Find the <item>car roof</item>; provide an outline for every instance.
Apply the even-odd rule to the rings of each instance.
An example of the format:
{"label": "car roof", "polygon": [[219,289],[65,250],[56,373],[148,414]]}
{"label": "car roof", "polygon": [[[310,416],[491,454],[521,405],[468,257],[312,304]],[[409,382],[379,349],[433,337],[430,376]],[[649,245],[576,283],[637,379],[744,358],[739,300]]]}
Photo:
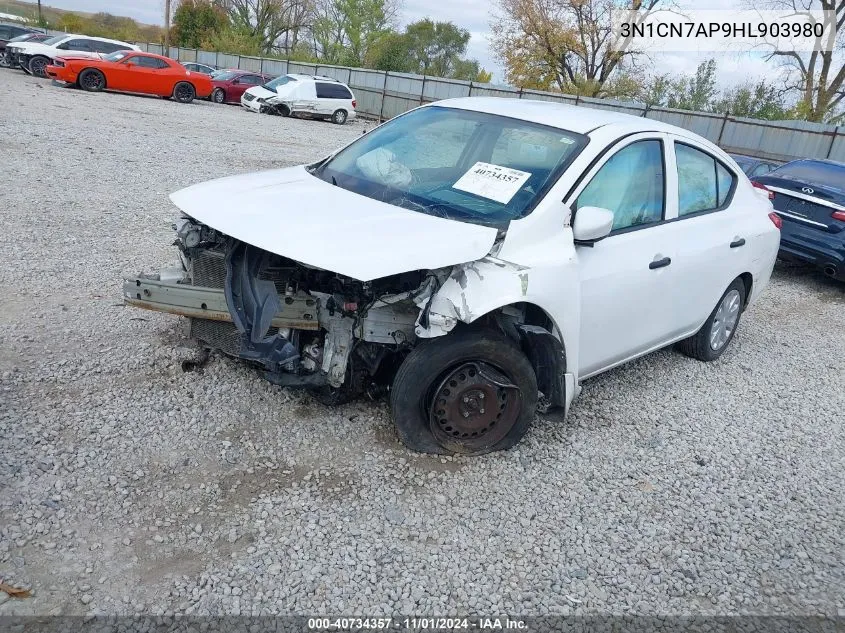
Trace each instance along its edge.
{"label": "car roof", "polygon": [[628,128],[638,128],[642,131],[661,131],[690,136],[689,132],[678,127],[656,120],[605,110],[545,101],[511,98],[489,97],[465,97],[438,101],[425,107],[437,106],[450,107],[477,111],[524,120],[554,127],[582,134],[587,134],[601,127],[609,125],[616,125]]}
{"label": "car roof", "polygon": [[142,56],[160,59],[170,62],[176,61],[168,57],[153,53],[131,49],[126,49],[124,50],[114,51],[117,52],[132,54],[134,56]]}
{"label": "car roof", "polygon": [[20,23],[8,22],[4,21],[0,21],[0,26],[7,26],[25,30],[26,31],[35,33],[40,32],[38,30]]}
{"label": "car roof", "polygon": [[787,164],[804,162],[805,163],[818,163],[830,165],[837,167],[845,168],[845,163],[828,159],[804,158],[791,161]]}
{"label": "car roof", "polygon": [[328,81],[341,84],[342,82],[334,78],[326,76],[317,75],[313,75],[298,73],[286,73],[286,75],[297,79],[301,79],[313,81]]}
{"label": "car roof", "polygon": [[96,36],[91,36],[79,34],[65,34],[64,37],[82,38],[97,41],[119,44],[127,44],[131,46],[133,44],[121,40],[117,40],[109,38],[105,38]]}

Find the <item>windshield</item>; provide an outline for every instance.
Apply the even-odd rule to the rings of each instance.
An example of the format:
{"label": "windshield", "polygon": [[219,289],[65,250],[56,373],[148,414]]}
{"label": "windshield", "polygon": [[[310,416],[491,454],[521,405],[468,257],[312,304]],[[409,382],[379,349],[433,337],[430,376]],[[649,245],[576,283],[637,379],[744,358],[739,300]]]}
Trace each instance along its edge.
{"label": "windshield", "polygon": [[218,72],[213,74],[213,79],[220,81],[228,81],[236,77],[240,74],[239,72],[225,71],[223,72]]}
{"label": "windshield", "polygon": [[45,45],[51,46],[60,42],[65,39],[68,35],[57,35],[59,36],[54,36],[43,41],[42,43]]}
{"label": "windshield", "polygon": [[127,57],[131,53],[124,51],[117,51],[106,56],[102,59],[112,62],[117,62]]}
{"label": "windshield", "polygon": [[436,106],[411,111],[374,130],[339,153],[317,169],[315,175],[342,188],[394,205],[433,215],[483,224],[500,225],[528,214],[586,143],[586,137],[567,131],[508,117]]}
{"label": "windshield", "polygon": [[800,160],[784,165],[772,171],[768,175],[790,179],[810,184],[818,185],[841,191],[845,190],[845,165],[818,161]]}
{"label": "windshield", "polygon": [[272,91],[276,91],[276,88],[298,80],[287,75],[283,75],[272,80],[264,84],[262,87],[268,90]]}

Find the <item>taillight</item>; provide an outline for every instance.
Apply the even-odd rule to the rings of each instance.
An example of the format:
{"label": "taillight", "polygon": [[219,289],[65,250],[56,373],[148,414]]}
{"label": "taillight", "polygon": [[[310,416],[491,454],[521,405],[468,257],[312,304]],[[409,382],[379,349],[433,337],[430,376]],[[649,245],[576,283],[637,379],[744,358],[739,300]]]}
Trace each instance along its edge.
{"label": "taillight", "polygon": [[357,107],[357,103],[356,100],[353,100],[352,103],[352,107],[355,108]]}
{"label": "taillight", "polygon": [[767,194],[769,201],[773,201],[775,197],[775,193],[767,187],[760,183],[755,181],[751,181],[751,183],[754,187],[763,191]]}
{"label": "taillight", "polygon": [[831,217],[837,220],[845,222],[845,211],[834,211],[831,215]]}
{"label": "taillight", "polygon": [[783,222],[781,217],[775,212],[768,213],[769,218],[778,230],[782,229]]}

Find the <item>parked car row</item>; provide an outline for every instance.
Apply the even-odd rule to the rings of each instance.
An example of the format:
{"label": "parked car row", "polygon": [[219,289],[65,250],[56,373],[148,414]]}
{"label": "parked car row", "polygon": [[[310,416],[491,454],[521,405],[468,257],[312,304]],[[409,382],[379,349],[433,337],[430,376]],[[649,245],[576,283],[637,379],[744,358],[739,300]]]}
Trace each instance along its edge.
{"label": "parked car row", "polygon": [[326,119],[340,125],[355,118],[356,100],[348,86],[330,77],[315,75],[289,74],[274,78],[266,74],[237,69],[216,69],[208,65],[192,62],[181,63],[168,57],[142,51],[135,45],[115,40],[68,34],[42,38],[40,34],[22,33],[17,41],[9,43],[4,52],[5,65],[39,77],[46,77],[92,92],[111,90],[154,95],[173,99],[182,103],[190,103],[196,98],[207,99],[220,104],[241,104],[247,111],[288,116],[292,115]]}

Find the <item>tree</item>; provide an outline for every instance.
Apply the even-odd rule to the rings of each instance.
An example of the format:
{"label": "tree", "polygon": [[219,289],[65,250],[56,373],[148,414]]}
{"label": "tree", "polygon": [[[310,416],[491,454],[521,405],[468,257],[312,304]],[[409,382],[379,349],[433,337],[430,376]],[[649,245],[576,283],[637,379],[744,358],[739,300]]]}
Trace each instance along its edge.
{"label": "tree", "polygon": [[390,26],[396,16],[396,4],[390,0],[318,0],[316,7],[316,16],[311,26],[316,56],[330,63],[358,66],[362,65],[370,50],[381,38],[390,34]]}
{"label": "tree", "polygon": [[192,48],[199,48],[204,41],[225,30],[230,26],[228,17],[223,10],[215,6],[208,0],[181,0],[176,9],[173,16],[173,39],[177,46]]}
{"label": "tree", "polygon": [[[295,35],[301,28],[305,26],[310,17],[308,0],[227,0],[224,4],[227,8],[230,21],[241,33],[248,33],[249,37],[259,38],[261,42],[261,52],[271,52],[277,45],[277,41],[284,35],[288,36],[292,31]],[[286,47],[290,45],[286,37]],[[294,40],[292,47],[296,44]]]}
{"label": "tree", "polygon": [[61,31],[69,33],[82,33],[87,32],[89,23],[88,20],[77,14],[72,12],[68,12],[62,14],[57,23],[57,28]]}
{"label": "tree", "polygon": [[[470,34],[467,30],[459,28],[450,22],[434,22],[427,18],[406,26],[405,35],[409,45],[410,64],[414,71],[420,74],[444,77],[452,77],[460,60],[465,51],[470,39]],[[478,65],[475,61],[475,71],[470,73],[474,76],[478,71]],[[468,69],[462,68],[464,73]]]}
{"label": "tree", "polygon": [[225,53],[249,56],[258,56],[262,54],[263,44],[261,38],[248,30],[241,27],[232,27],[224,30],[212,32],[201,43],[199,47],[206,50],[217,51]]}
{"label": "tree", "polygon": [[715,59],[711,58],[699,64],[693,77],[680,79],[674,82],[668,95],[667,104],[670,108],[698,111],[708,111],[712,101],[718,92],[715,79],[716,65]]}
{"label": "tree", "polygon": [[776,120],[783,120],[792,117],[784,105],[783,98],[778,90],[762,80],[756,84],[746,84],[727,91],[717,100],[713,104],[711,109],[715,112],[727,112],[733,115],[757,119]]}
{"label": "tree", "polygon": [[775,50],[770,53],[769,59],[778,60],[787,72],[787,90],[800,96],[796,110],[799,115],[809,121],[839,123],[845,118],[845,114],[840,109],[845,92],[845,20],[845,2],[841,0],[771,0],[768,4],[769,8],[787,9],[796,11],[821,10],[833,12],[835,19],[835,39],[827,51],[823,50],[825,42],[819,41],[814,52],[804,53],[791,50]]}
{"label": "tree", "polygon": [[557,88],[562,91],[590,97],[628,96],[632,86],[631,75],[625,81],[614,81],[618,75],[625,74],[626,62],[633,61],[640,51],[623,47],[614,35],[611,22],[611,10],[628,9],[641,21],[661,0],[500,0],[498,15],[491,24],[495,50],[505,65],[509,82],[521,87],[543,89]]}

